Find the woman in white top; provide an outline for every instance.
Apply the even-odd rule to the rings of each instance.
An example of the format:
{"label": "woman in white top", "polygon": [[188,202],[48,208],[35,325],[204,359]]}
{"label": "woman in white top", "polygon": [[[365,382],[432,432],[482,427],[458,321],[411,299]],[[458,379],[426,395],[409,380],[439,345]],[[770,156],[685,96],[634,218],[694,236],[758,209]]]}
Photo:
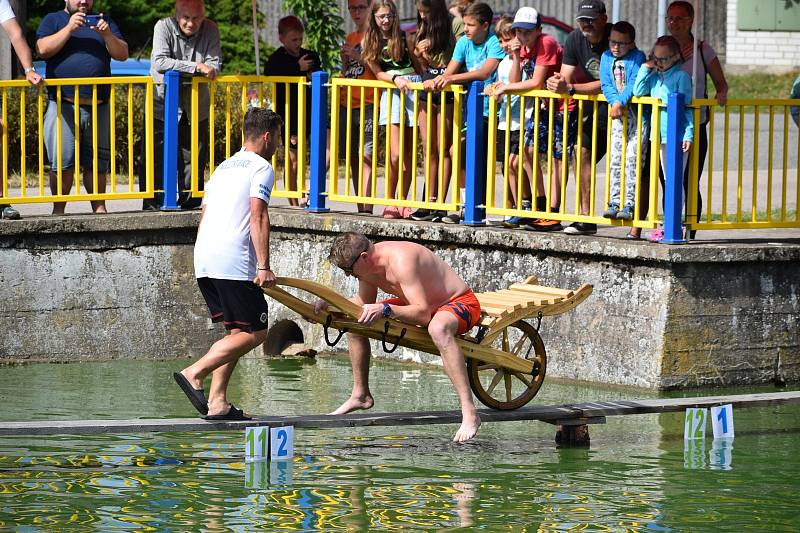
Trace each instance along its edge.
{"label": "woman in white top", "polygon": [[[684,59],[683,69],[691,76],[693,71],[693,55],[696,51],[700,54],[696,59],[696,75],[694,93],[694,98],[707,98],[706,77],[710,74],[715,90],[715,97],[719,105],[725,105],[727,99],[728,85],[723,72],[720,61],[712,47],[705,41],[696,42],[691,32],[694,19],[694,8],[690,2],[681,0],[670,3],[667,12],[667,25],[669,33],[676,39],[681,47],[681,53]],[[698,144],[698,177],[702,174],[708,147],[707,125],[709,109],[704,107],[701,111],[701,124],[697,124],[695,138]],[[692,165],[691,159],[684,172],[684,190],[688,190],[686,186]],[[698,191],[698,197],[696,217],[699,222],[702,211],[702,200]],[[694,229],[689,237],[694,238]]]}
{"label": "woman in white top", "polygon": [[[23,34],[22,30],[16,19],[15,13],[11,7],[8,0],[0,0],[0,22],[5,30],[24,69],[25,75],[27,80],[34,85],[39,83],[42,78],[35,70],[33,66],[31,50],[28,46]],[[20,219],[20,213],[8,204],[0,204],[0,218],[11,219]],[[2,193],[0,190],[0,197]]]}

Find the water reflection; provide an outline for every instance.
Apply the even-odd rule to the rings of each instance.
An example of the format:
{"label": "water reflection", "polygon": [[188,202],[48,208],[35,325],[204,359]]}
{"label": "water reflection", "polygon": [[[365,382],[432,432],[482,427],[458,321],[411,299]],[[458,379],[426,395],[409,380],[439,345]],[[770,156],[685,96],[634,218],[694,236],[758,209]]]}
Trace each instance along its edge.
{"label": "water reflection", "polygon": [[[425,529],[598,530],[676,531],[714,528],[740,530],[756,522],[761,530],[790,530],[796,526],[796,497],[800,468],[794,456],[800,423],[800,408],[781,406],[736,412],[736,441],[699,439],[700,452],[684,450],[682,413],[610,418],[605,426],[591,426],[592,446],[588,449],[555,448],[552,426],[530,422],[485,424],[478,439],[464,447],[450,443],[451,426],[297,431],[294,461],[277,463],[244,463],[244,433],[110,435],[0,438],[0,530],[83,530],[251,531],[255,529],[304,531]],[[170,381],[170,373],[180,362],[43,365],[0,369],[4,405],[0,419],[97,417],[194,416],[189,405]],[[230,389],[252,411],[269,415],[327,412],[350,390],[347,361],[322,359],[318,361],[243,361],[246,370]],[[378,363],[373,371],[380,411],[451,408],[456,405],[449,385],[440,383],[441,370]],[[546,382],[539,404],[643,397],[643,391],[593,388]],[[60,402],[80,395],[82,412],[77,416]],[[52,395],[39,393],[44,382],[51,383]],[[49,380],[55,368],[62,381]]]}

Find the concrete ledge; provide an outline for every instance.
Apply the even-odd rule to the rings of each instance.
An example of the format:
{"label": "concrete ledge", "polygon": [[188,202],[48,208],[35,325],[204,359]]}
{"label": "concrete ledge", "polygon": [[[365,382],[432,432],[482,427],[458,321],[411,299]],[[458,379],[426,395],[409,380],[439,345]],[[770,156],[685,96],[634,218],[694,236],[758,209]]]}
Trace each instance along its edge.
{"label": "concrete ledge", "polygon": [[[535,274],[543,284],[566,287],[594,284],[594,295],[572,312],[542,321],[542,335],[548,351],[548,375],[644,387],[669,388],[800,380],[800,238],[772,239],[768,242],[705,242],[671,246],[599,236],[588,237],[400,221],[342,213],[310,214],[294,209],[272,207],[272,264],[278,274],[319,280],[348,295],[355,291],[355,283],[325,261],[332,236],[344,231],[361,231],[376,239],[409,239],[433,248],[476,290],[496,290]],[[164,358],[201,355],[220,333],[210,329],[204,305],[194,282],[192,252],[199,212],[138,212],[98,216],[32,217],[0,224],[0,361],[69,360],[104,358]],[[282,319],[295,320],[312,348],[326,349],[319,326],[308,325],[277,304],[271,307],[271,325]],[[394,356],[425,362],[438,362],[438,356],[399,349]]]}

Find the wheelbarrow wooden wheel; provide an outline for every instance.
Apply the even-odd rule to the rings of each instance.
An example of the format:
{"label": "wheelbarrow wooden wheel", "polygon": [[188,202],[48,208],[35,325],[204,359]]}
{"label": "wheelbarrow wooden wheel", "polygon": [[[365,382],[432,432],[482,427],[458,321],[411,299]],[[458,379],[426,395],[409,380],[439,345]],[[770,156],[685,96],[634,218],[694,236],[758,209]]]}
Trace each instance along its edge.
{"label": "wheelbarrow wooden wheel", "polygon": [[490,346],[513,355],[533,361],[534,365],[533,374],[528,374],[506,369],[494,364],[489,364],[473,359],[467,360],[469,382],[472,390],[481,402],[488,407],[500,410],[512,410],[525,405],[537,394],[544,380],[546,369],[546,355],[543,342],[536,329],[525,321],[520,320],[508,326],[494,340]]}

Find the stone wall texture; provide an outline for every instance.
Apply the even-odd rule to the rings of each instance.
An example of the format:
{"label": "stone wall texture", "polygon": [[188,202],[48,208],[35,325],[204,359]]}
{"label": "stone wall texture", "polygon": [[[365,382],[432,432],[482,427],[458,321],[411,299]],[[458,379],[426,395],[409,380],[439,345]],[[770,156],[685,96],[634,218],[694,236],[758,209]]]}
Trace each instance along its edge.
{"label": "stone wall texture", "polygon": [[[577,308],[557,317],[545,317],[540,330],[547,349],[549,376],[652,388],[672,388],[773,382],[777,378],[800,381],[800,243],[655,245],[601,237],[581,237],[375,219],[335,213],[313,215],[287,209],[272,209],[271,262],[276,274],[320,281],[347,295],[354,293],[356,282],[325,262],[333,236],[344,231],[361,231],[375,239],[408,239],[427,245],[446,260],[476,291],[497,290],[534,274],[543,285],[576,288],[585,282],[594,285],[594,293]],[[0,362],[136,358],[167,358],[202,355],[222,331],[208,322],[205,305],[194,283],[192,253],[198,213],[136,213],[100,217],[84,216],[32,219],[0,224]],[[326,349],[321,326],[309,324],[273,301],[269,321],[292,320],[302,329],[305,343],[318,350]],[[438,363],[438,356],[400,349],[390,357]],[[374,342],[374,356],[385,356]]]}

